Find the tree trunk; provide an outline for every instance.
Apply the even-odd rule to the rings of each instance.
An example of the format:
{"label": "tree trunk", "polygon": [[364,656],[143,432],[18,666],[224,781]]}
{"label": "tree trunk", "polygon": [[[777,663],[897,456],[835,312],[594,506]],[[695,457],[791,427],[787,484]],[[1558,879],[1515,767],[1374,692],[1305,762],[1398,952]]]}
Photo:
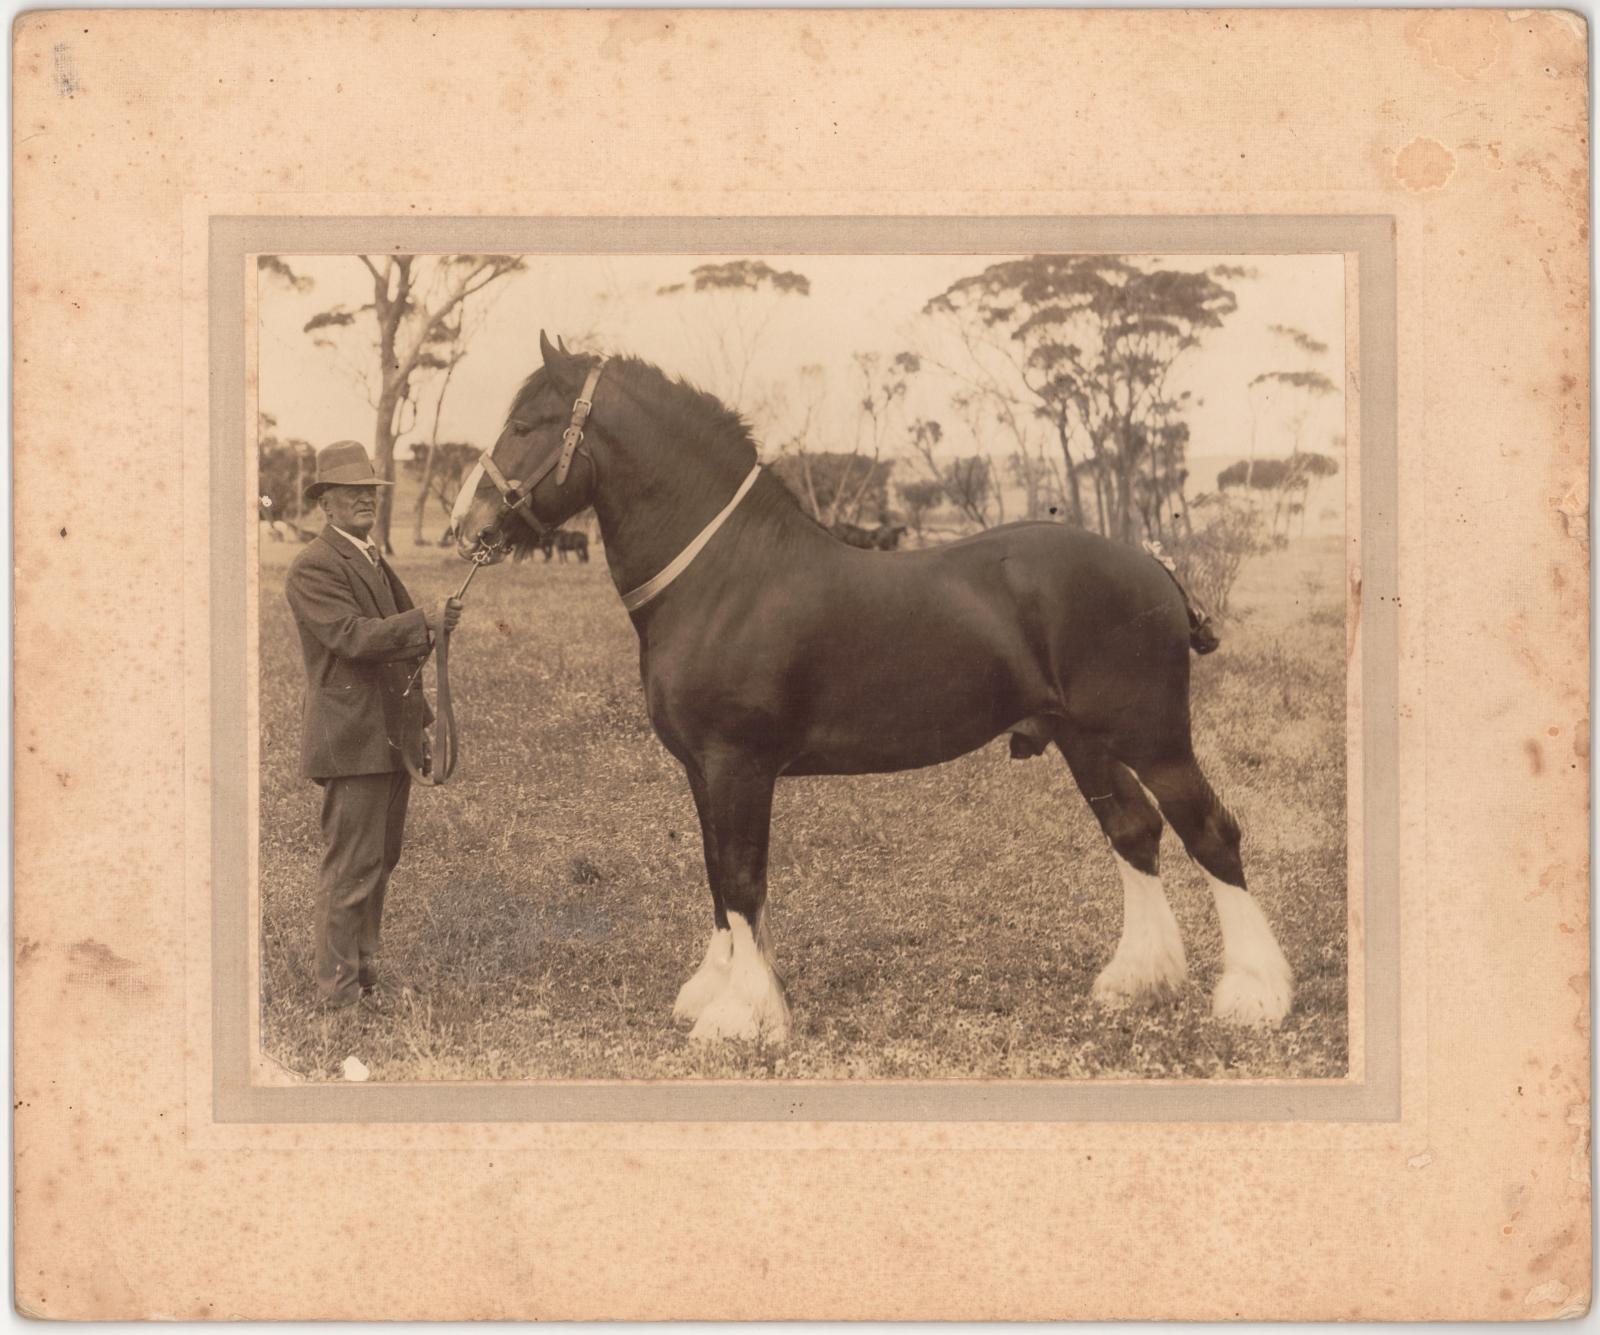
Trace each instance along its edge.
{"label": "tree trunk", "polygon": [[[375,446],[375,468],[380,478],[388,482],[394,482],[395,415],[401,398],[401,386],[386,384],[380,399],[376,415]],[[386,556],[393,553],[390,535],[394,491],[392,487],[379,487],[378,513],[372,539]]]}
{"label": "tree trunk", "polygon": [[1244,484],[1246,493],[1249,493],[1253,483],[1253,470],[1256,447],[1257,423],[1257,415],[1253,397],[1250,401],[1250,427],[1247,471]]}
{"label": "tree trunk", "polygon": [[848,515],[847,522],[859,522],[861,505],[875,477],[877,466],[876,455],[873,460],[867,463],[865,473],[848,502],[844,501],[845,488],[853,470],[853,459],[846,463],[838,494],[835,499],[832,520],[838,520],[843,513]]}
{"label": "tree trunk", "polygon": [[435,405],[435,414],[431,438],[427,446],[419,495],[415,510],[414,545],[424,545],[423,525],[436,456],[443,405],[454,371],[464,355],[460,348],[460,330],[458,326],[453,349]]}
{"label": "tree trunk", "polygon": [[801,463],[801,474],[806,492],[806,497],[813,518],[821,522],[821,508],[816,493],[809,455],[803,450],[799,456]]}
{"label": "tree trunk", "polygon": [[[1165,491],[1160,475],[1160,447],[1153,432],[1150,452],[1150,486],[1149,497],[1144,508],[1146,536],[1153,536],[1159,539],[1164,538],[1164,528],[1162,522],[1162,513],[1165,508]],[[1152,511],[1154,522],[1152,526]]]}
{"label": "tree trunk", "polygon": [[1131,424],[1125,421],[1121,433],[1118,455],[1118,488],[1116,515],[1117,538],[1124,542],[1132,542],[1133,492],[1137,474],[1137,461],[1132,457],[1131,444]]}
{"label": "tree trunk", "polygon": [[437,440],[427,443],[419,494],[414,509],[414,528],[413,541],[416,546],[426,545],[423,530],[426,509],[435,462]]}
{"label": "tree trunk", "polygon": [[1025,493],[1025,518],[1030,521],[1039,518],[1039,476],[1033,461],[1024,448],[1015,455],[1018,470],[1021,475]]}
{"label": "tree trunk", "polygon": [[1075,468],[1066,425],[1058,419],[1056,423],[1061,448],[1065,464],[1065,470],[1072,516],[1075,524],[1081,528],[1086,527],[1080,487],[1080,479]]}

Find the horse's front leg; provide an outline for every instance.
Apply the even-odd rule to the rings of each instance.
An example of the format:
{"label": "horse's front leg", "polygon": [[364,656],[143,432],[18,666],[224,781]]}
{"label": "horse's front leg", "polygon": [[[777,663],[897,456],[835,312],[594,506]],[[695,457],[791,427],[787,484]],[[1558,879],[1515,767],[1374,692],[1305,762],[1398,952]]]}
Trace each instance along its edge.
{"label": "horse's front leg", "polygon": [[775,774],[771,767],[751,756],[724,752],[704,761],[703,770],[712,837],[707,848],[717,867],[711,878],[726,918],[731,949],[727,982],[703,1008],[690,1035],[700,1041],[739,1039],[783,1043],[788,1036],[789,1010],[771,956],[770,936],[763,918],[766,894],[766,870]]}
{"label": "horse's front leg", "polygon": [[694,765],[686,765],[686,772],[694,798],[702,834],[706,869],[712,897],[714,919],[713,930],[701,964],[679,991],[674,1006],[674,1019],[685,1022],[697,1021],[708,1004],[727,986],[731,972],[733,948],[731,932],[719,887],[720,872],[714,826],[712,822],[706,782]]}

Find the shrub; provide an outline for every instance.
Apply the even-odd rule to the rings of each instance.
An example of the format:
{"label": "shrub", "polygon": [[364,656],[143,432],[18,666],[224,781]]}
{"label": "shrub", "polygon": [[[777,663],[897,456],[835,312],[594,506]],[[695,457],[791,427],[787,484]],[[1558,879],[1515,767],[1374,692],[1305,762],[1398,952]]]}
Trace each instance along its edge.
{"label": "shrub", "polygon": [[1227,615],[1231,591],[1245,560],[1283,545],[1283,540],[1270,536],[1260,510],[1251,503],[1220,492],[1198,496],[1190,502],[1189,513],[1193,531],[1169,544],[1185,584],[1210,613],[1220,618]]}

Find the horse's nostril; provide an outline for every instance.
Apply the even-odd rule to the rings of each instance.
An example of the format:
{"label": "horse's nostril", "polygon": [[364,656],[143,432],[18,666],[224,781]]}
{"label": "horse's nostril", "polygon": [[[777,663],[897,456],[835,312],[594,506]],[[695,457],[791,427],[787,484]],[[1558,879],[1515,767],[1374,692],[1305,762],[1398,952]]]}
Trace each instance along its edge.
{"label": "horse's nostril", "polygon": [[477,541],[485,545],[492,545],[494,534],[492,526],[482,528],[479,532]]}

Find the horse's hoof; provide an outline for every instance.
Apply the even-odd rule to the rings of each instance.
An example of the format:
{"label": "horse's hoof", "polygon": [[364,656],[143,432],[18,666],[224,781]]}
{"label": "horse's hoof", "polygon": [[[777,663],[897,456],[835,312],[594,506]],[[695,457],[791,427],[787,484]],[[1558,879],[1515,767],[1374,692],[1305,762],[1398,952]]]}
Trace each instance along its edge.
{"label": "horse's hoof", "polygon": [[1091,999],[1095,1004],[1111,1010],[1130,1009],[1148,1009],[1171,1000],[1175,990],[1170,985],[1136,984],[1120,980],[1105,981],[1102,975],[1091,988]]}
{"label": "horse's hoof", "polygon": [[1213,996],[1214,1018],[1233,1024],[1276,1027],[1288,1013],[1293,997],[1293,973],[1258,902],[1244,889],[1212,878],[1212,886],[1223,934],[1223,972]]}
{"label": "horse's hoof", "polygon": [[701,965],[694,975],[680,989],[673,1008],[674,1020],[687,1023],[697,1020],[708,1005],[725,989],[731,976],[732,954],[732,936],[726,928],[714,932]]}
{"label": "horse's hoof", "polygon": [[1135,963],[1115,956],[1096,979],[1091,989],[1091,997],[1094,1002],[1110,1008],[1153,1005],[1171,1001],[1180,993],[1187,976],[1186,962],[1181,954],[1162,953],[1156,959]]}
{"label": "horse's hoof", "polygon": [[1111,1010],[1130,1009],[1151,1009],[1172,1003],[1179,993],[1180,983],[1165,981],[1130,985],[1119,981],[1104,983],[1098,978],[1091,990],[1091,999],[1095,1004]]}
{"label": "horse's hoof", "polygon": [[774,1046],[785,1045],[788,1039],[789,1023],[788,1007],[779,994],[774,993],[754,1004],[735,995],[730,987],[714,999],[700,1015],[688,1037],[695,1042],[716,1042],[730,1040],[762,1043]]}
{"label": "horse's hoof", "polygon": [[1213,995],[1213,1015],[1219,1021],[1240,1025],[1277,1028],[1290,1010],[1293,993],[1292,976],[1285,962],[1281,968],[1270,967],[1263,971],[1248,971],[1238,968],[1225,970]]}
{"label": "horse's hoof", "polygon": [[673,1018],[680,1023],[691,1023],[698,1020],[707,1007],[727,986],[730,971],[725,964],[720,969],[705,966],[686,982],[679,991],[673,1007]]}

